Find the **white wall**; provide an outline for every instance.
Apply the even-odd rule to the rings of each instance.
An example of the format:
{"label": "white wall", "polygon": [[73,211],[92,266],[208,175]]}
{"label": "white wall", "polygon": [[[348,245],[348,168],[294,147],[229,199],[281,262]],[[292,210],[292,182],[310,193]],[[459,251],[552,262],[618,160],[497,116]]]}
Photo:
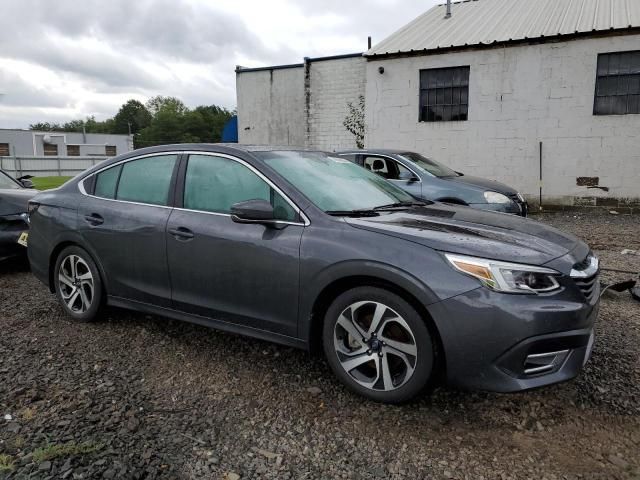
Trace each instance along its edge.
{"label": "white wall", "polygon": [[366,70],[366,61],[362,56],[355,57],[316,61],[312,61],[309,65],[309,82],[310,90],[308,110],[308,124],[307,146],[330,151],[356,147],[355,136],[346,130],[343,123],[348,114],[348,101],[357,105],[360,94],[365,96]]}
{"label": "white wall", "polygon": [[[539,142],[543,142],[543,200],[558,203],[595,203],[596,199],[583,199],[579,197],[597,197],[606,205],[606,198],[640,197],[640,115],[593,116],[593,106],[596,76],[597,54],[639,49],[640,35],[634,35],[462,52],[367,62],[366,103],[367,147],[408,148],[441,160],[455,169],[509,183],[535,200],[538,194]],[[470,65],[469,120],[461,122],[418,123],[419,103],[419,69]],[[610,187],[609,193],[576,185],[576,177],[599,177],[601,186]],[[377,73],[380,66],[385,66],[384,74]]]}
{"label": "white wall", "polygon": [[305,145],[304,96],[304,70],[301,66],[293,68],[240,72],[236,75],[237,92],[238,126],[239,143],[252,144],[289,145]]}
{"label": "white wall", "polygon": [[358,103],[359,96],[365,94],[366,60],[362,56],[356,57],[311,60],[303,67],[275,69],[239,71],[236,76],[237,92],[239,142],[274,145],[296,145],[328,150],[354,148],[356,144],[354,135],[347,131],[343,124],[348,112],[347,102]]}

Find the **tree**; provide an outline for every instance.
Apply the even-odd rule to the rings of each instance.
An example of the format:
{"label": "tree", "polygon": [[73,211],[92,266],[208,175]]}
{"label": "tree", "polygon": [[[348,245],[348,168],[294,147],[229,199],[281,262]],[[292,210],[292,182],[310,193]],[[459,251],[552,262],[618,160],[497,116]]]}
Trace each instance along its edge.
{"label": "tree", "polygon": [[41,122],[37,122],[39,123],[31,124],[29,128],[30,130],[39,131],[63,131],[63,127],[59,124],[57,123]]}
{"label": "tree", "polygon": [[114,129],[113,133],[126,134],[130,133],[135,134],[150,125],[152,118],[151,114],[149,111],[140,101],[132,99],[123,104],[114,118]]}
{"label": "tree", "polygon": [[361,94],[356,105],[351,102],[347,102],[348,113],[343,123],[346,129],[355,136],[357,148],[362,149],[364,148],[365,125],[364,111],[365,107],[365,97]]}
{"label": "tree", "polygon": [[174,97],[154,96],[144,105],[139,101],[132,99],[123,104],[115,116],[100,122],[92,116],[83,119],[72,120],[64,124],[38,123],[31,125],[32,130],[84,132],[88,133],[108,133],[129,134],[129,124],[134,135],[134,148],[174,143],[211,143],[220,141],[224,125],[235,113],[217,105],[199,106],[191,110],[180,100]]}
{"label": "tree", "polygon": [[159,95],[148,100],[146,106],[151,115],[154,117],[162,110],[170,111],[177,115],[186,114],[187,108],[182,101],[174,97],[165,97]]}

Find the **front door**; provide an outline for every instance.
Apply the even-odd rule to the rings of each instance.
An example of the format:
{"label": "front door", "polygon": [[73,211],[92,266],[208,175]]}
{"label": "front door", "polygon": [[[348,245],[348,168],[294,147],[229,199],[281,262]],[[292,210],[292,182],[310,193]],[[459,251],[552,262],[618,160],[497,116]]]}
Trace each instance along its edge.
{"label": "front door", "polygon": [[[174,308],[190,313],[290,336],[297,336],[300,243],[304,227],[296,210],[278,191],[252,168],[238,159],[218,154],[196,154],[189,156],[184,177],[182,196],[182,208],[176,208],[171,214],[167,227],[167,247]],[[235,203],[254,199],[265,199],[272,203],[276,217],[283,221],[278,226],[234,223],[230,215],[231,206]]]}
{"label": "front door", "polygon": [[114,166],[96,174],[95,182],[89,195],[84,197],[78,209],[78,229],[92,253],[102,266],[109,295],[166,307],[171,305],[171,294],[166,256],[166,245],[165,228],[171,212],[169,199],[178,156],[174,154],[165,154],[145,157]]}

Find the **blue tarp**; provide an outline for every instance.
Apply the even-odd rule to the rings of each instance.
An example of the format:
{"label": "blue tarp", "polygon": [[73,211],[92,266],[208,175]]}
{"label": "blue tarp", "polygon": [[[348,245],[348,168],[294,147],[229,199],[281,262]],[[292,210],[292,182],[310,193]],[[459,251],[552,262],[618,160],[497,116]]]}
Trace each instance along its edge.
{"label": "blue tarp", "polygon": [[223,128],[221,141],[224,143],[238,143],[238,121],[237,116],[233,116],[226,123]]}

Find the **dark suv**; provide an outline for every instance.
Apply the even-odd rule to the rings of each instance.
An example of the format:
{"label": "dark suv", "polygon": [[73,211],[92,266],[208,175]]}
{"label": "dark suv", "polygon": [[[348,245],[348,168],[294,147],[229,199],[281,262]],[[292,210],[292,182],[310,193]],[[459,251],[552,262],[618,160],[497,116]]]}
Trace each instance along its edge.
{"label": "dark suv", "polygon": [[590,356],[599,297],[598,262],[585,243],[566,233],[523,218],[440,203],[421,202],[379,176],[333,154],[284,148],[213,145],[174,145],[139,150],[105,161],[54,191],[41,193],[30,203],[31,221],[29,256],[34,274],[54,292],[69,316],[82,322],[95,319],[103,303],[192,322],[302,348],[323,350],[334,373],[352,390],[378,401],[402,402],[418,394],[440,372],[451,384],[497,391],[515,391],[567,380],[575,376]]}
{"label": "dark suv", "polygon": [[522,195],[516,190],[497,181],[471,176],[455,171],[431,158],[427,158],[418,153],[402,150],[378,149],[337,152],[338,155],[348,159],[387,179],[419,199],[466,205],[475,208],[524,216],[528,215],[528,204]]}

